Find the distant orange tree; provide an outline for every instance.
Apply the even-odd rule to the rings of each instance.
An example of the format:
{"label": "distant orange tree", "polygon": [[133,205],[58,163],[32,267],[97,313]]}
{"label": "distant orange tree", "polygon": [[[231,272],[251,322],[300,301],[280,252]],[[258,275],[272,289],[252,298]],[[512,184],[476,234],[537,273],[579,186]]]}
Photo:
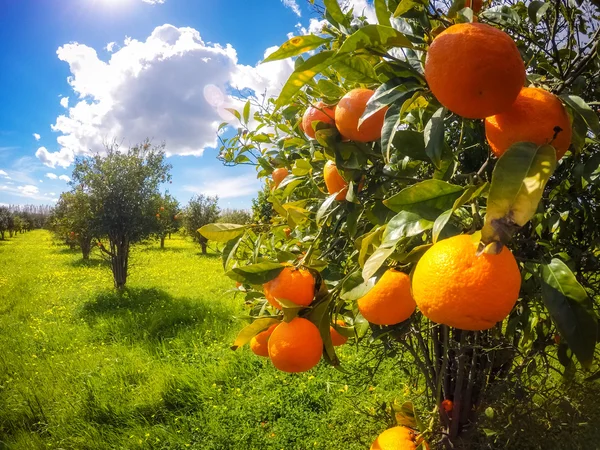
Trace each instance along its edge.
{"label": "distant orange tree", "polygon": [[223,140],[219,158],[227,164],[255,164],[259,176],[268,181],[275,169],[287,169],[285,179],[267,183],[273,212],[269,225],[209,224],[200,230],[207,239],[224,242],[223,263],[229,277],[241,284],[255,320],[239,333],[236,348],[268,330],[252,347],[268,354],[278,368],[292,372],[314,366],[314,329],[319,329],[324,360],[335,366],[340,365],[331,337],[334,331],[368,344],[394,350],[422,392],[419,403],[428,406],[417,414],[411,402],[389,409],[392,424],[409,425],[413,431],[397,430],[381,436],[372,448],[385,448],[383,441],[397,437],[452,448],[484,411],[489,418],[495,414],[488,395],[492,386],[501,384],[520,391],[520,402],[534,406],[562,394],[549,382],[552,372],[578,378],[599,379],[597,360],[599,281],[600,126],[597,114],[600,94],[599,19],[598,3],[579,0],[483,2],[410,0],[374,0],[378,25],[343,10],[335,0],[325,0],[318,7],[326,20],[320,35],[294,36],[265,60],[295,57],[295,69],[276,100],[246,103],[236,114],[235,134]]}

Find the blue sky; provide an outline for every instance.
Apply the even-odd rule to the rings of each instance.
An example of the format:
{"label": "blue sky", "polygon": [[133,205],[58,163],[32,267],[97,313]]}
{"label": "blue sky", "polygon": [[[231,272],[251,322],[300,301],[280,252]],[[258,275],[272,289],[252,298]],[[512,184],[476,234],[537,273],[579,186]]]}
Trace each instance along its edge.
{"label": "blue sky", "polygon": [[[276,95],[292,69],[291,60],[258,65],[266,50],[285,42],[289,33],[306,33],[317,26],[317,18],[305,0],[222,1],[189,0],[0,0],[0,37],[5,44],[0,56],[0,148],[0,203],[52,204],[61,192],[69,189],[67,183],[75,156],[101,150],[103,142],[116,139],[126,146],[150,136],[157,144],[165,140],[174,181],[168,188],[184,205],[194,193],[219,194],[221,207],[248,208],[260,185],[253,167],[227,168],[216,160],[215,131],[218,123],[228,118],[225,107],[239,105],[239,101],[224,94],[230,85]],[[356,4],[368,6],[365,0],[355,0]]]}

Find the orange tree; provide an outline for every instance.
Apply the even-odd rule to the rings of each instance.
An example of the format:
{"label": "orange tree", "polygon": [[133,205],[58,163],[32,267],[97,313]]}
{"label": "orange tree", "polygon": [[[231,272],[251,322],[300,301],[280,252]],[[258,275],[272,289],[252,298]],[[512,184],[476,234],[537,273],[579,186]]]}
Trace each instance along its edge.
{"label": "orange tree", "polygon": [[[364,342],[396,349],[404,366],[425,388],[420,401],[426,421],[417,420],[410,402],[399,409],[396,419],[417,429],[426,441],[451,447],[483,410],[493,416],[486,399],[493,385],[518,386],[526,403],[557,394],[543,387],[553,372],[594,379],[600,288],[597,271],[599,252],[598,212],[600,151],[598,110],[600,26],[598,4],[585,1],[473,2],[474,11],[461,0],[450,3],[432,0],[374,0],[378,25],[344,11],[335,0],[325,0],[317,7],[327,20],[320,35],[294,36],[265,60],[295,57],[295,68],[276,100],[246,103],[240,111],[235,111],[237,132],[221,142],[220,157],[225,164],[254,164],[269,186],[273,214],[269,225],[210,224],[199,230],[208,239],[224,242],[223,266],[252,305],[253,322],[240,332],[234,348],[247,343],[257,334],[283,321],[270,335],[261,336],[276,367],[292,372],[312,368],[320,354],[334,366],[340,365],[332,341],[332,330]],[[269,180],[276,169],[277,181]]]}
{"label": "orange tree", "polygon": [[181,225],[181,210],[178,201],[166,191],[165,194],[159,194],[154,198],[155,206],[154,208],[156,220],[155,225],[155,234],[160,240],[160,248],[164,248],[164,244],[166,237],[178,231]]}

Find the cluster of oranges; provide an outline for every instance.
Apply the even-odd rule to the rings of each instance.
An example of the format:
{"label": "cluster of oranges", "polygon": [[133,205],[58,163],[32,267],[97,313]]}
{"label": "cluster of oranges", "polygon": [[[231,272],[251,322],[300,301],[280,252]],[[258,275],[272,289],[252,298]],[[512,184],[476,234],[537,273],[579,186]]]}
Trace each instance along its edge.
{"label": "cluster of oranges", "polygon": [[[266,330],[259,333],[250,341],[250,347],[255,355],[269,357],[276,368],[285,372],[293,373],[306,371],[317,365],[321,358],[323,349],[323,341],[319,330],[316,325],[307,319],[300,317],[296,317],[289,322],[283,322],[271,326]],[[279,310],[282,306],[279,300],[285,300],[299,306],[309,306],[315,298],[315,279],[311,272],[305,269],[286,266],[277,277],[263,285],[264,293],[269,303]],[[340,334],[334,327],[330,326],[331,341],[334,346],[344,345],[348,338]],[[343,327],[346,323],[342,320],[338,320],[335,325]]]}

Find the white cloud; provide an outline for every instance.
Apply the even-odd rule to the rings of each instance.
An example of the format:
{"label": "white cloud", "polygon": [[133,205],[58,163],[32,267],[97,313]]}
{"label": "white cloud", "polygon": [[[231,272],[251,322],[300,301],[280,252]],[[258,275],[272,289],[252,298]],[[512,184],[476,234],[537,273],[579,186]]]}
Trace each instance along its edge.
{"label": "white cloud", "polygon": [[116,42],[110,42],[106,45],[105,50],[112,53],[118,45]]}
{"label": "white cloud", "polygon": [[60,105],[64,107],[64,108],[68,108],[69,98],[70,97],[62,97],[60,100]]}
{"label": "white cloud", "polygon": [[33,137],[34,137],[36,141],[39,141],[41,137],[40,134],[36,133],[33,133]]}
{"label": "white cloud", "polygon": [[39,181],[38,179],[39,183],[43,183],[43,180],[39,179]]}
{"label": "white cloud", "polygon": [[217,196],[221,199],[239,197],[255,194],[260,190],[261,184],[254,174],[229,178],[213,179],[204,180],[200,186],[186,185],[182,187],[184,191],[211,196]]}
{"label": "white cloud", "polygon": [[281,0],[284,5],[284,6],[290,9],[299,17],[301,17],[301,11],[298,4],[297,4],[296,0]]}
{"label": "white cloud", "polygon": [[160,4],[164,4],[165,2],[165,0],[141,0],[145,3],[152,4],[150,5]]}
{"label": "white cloud", "polygon": [[66,182],[70,182],[71,181],[70,177],[69,177],[66,175],[61,175],[57,178]]}
{"label": "white cloud", "polygon": [[36,186],[32,185],[27,185],[23,186],[18,186],[17,189],[25,196],[34,196],[34,195],[39,193],[39,189]]}
{"label": "white cloud", "polygon": [[40,147],[36,152],[36,157],[45,165],[52,168],[59,166],[66,168],[72,163],[74,159],[74,155],[72,150],[68,148],[63,147],[60,151],[56,152],[50,152],[44,147]]}
{"label": "white cloud", "polygon": [[362,16],[364,15],[369,23],[373,24],[377,24],[378,22],[377,20],[374,6],[366,0],[348,0],[348,4],[349,8],[353,8],[353,15],[356,17]]}
{"label": "white cloud", "polygon": [[4,172],[6,171],[0,169],[0,176],[8,176],[7,172]]}
{"label": "white cloud", "polygon": [[45,176],[50,179],[54,180],[58,178],[58,176],[56,174],[52,173],[46,173],[46,175]]}
{"label": "white cloud", "polygon": [[227,94],[232,88],[251,89],[259,95],[266,91],[269,96],[276,96],[294,68],[291,59],[254,66],[238,65],[237,53],[231,45],[223,46],[202,41],[199,32],[192,28],[179,28],[166,24],[156,28],[144,42],[127,37],[121,48],[111,54],[108,61],[101,60],[95,49],[82,44],[72,43],[60,47],[57,52],[58,58],[68,63],[72,75],[67,79],[77,98],[65,114],[58,116],[52,130],[61,133],[57,140],[61,150],[50,153],[44,146],[37,150],[36,156],[48,167],[68,167],[77,155],[84,155],[103,151],[105,142],[120,141],[126,147],[148,138],[166,142],[168,154],[189,155],[201,155],[206,147],[217,146],[216,133],[219,122],[233,119],[226,107],[240,107],[241,101]]}

